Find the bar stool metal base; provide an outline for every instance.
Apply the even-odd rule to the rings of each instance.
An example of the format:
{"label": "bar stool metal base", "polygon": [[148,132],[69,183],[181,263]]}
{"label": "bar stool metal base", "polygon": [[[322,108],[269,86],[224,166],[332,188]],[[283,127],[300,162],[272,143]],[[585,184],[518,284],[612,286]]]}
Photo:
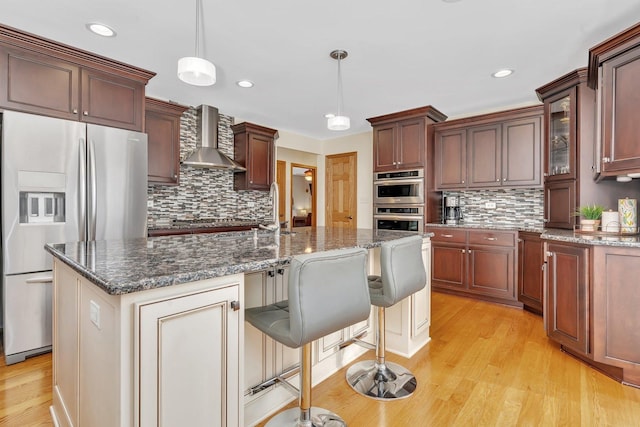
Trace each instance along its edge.
{"label": "bar stool metal base", "polygon": [[417,386],[417,381],[414,375],[407,369],[397,364],[391,362],[387,362],[383,365],[379,364],[374,360],[358,362],[354,364],[347,370],[346,377],[348,383],[356,392],[364,396],[384,401],[409,397],[415,390]]}
{"label": "bar stool metal base", "polygon": [[294,407],[279,413],[269,420],[265,425],[265,427],[297,426],[304,427],[345,427],[346,423],[337,415],[329,410],[317,407],[310,407],[311,416],[311,420],[306,422],[300,422],[300,407]]}

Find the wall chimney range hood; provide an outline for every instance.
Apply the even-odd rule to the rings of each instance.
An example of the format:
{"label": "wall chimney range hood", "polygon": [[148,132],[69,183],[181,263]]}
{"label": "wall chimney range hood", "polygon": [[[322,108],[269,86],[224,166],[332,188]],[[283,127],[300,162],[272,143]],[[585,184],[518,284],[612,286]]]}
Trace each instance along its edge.
{"label": "wall chimney range hood", "polygon": [[200,168],[208,168],[229,170],[235,172],[242,172],[247,170],[225,154],[218,150],[218,109],[214,107],[206,105],[202,105],[197,108],[197,118],[196,122],[197,134],[196,148],[190,153],[182,163],[184,165]]}

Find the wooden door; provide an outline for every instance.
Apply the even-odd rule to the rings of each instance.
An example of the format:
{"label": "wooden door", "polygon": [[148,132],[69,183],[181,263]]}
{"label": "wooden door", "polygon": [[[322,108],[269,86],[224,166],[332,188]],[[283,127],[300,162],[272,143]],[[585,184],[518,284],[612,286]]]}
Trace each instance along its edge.
{"label": "wooden door", "polygon": [[467,174],[469,187],[493,187],[501,185],[500,179],[501,135],[501,124],[492,124],[490,125],[472,127],[467,130],[467,165],[468,169]]}
{"label": "wooden door", "polygon": [[544,198],[544,203],[545,215],[544,217],[545,227],[569,229],[573,229],[576,219],[575,213],[577,205],[576,194],[576,180],[571,179],[566,181],[562,181],[546,182],[544,187],[545,191]]}
{"label": "wooden door", "polygon": [[80,70],[78,66],[48,56],[0,47],[0,106],[15,110],[71,120],[78,120],[78,115]]}
{"label": "wooden door", "polygon": [[543,244],[539,233],[520,232],[519,235],[519,248],[518,255],[519,261],[518,276],[518,300],[522,302],[527,308],[539,314],[542,314],[543,304],[543,279],[542,275],[543,255]]}
{"label": "wooden door", "polygon": [[640,375],[640,317],[637,310],[640,305],[640,294],[638,290],[637,281],[640,276],[640,251],[636,248],[626,248],[603,246],[594,246],[593,315],[593,353],[595,361],[624,368],[626,373]]}
{"label": "wooden door", "polygon": [[145,85],[141,83],[109,74],[83,69],[81,73],[81,109],[80,120],[95,124],[139,131],[143,131]]}
{"label": "wooden door", "polygon": [[603,151],[602,166],[602,173],[608,175],[616,175],[622,172],[640,172],[640,122],[637,117],[640,109],[640,86],[638,76],[640,72],[640,46],[615,57],[602,65],[602,124],[603,136],[602,147]]}
{"label": "wooden door", "polygon": [[501,173],[502,185],[512,187],[521,186],[530,187],[541,186],[541,116],[527,118],[505,122],[502,126],[502,162]]}
{"label": "wooden door", "polygon": [[401,121],[398,124],[396,150],[396,164],[399,169],[422,168],[425,164],[425,123],[423,118],[413,119]]}
{"label": "wooden door", "polygon": [[435,132],[435,171],[436,175],[435,180],[436,189],[463,188],[467,186],[466,182],[467,174],[466,141],[466,128]]}
{"label": "wooden door", "polygon": [[145,131],[148,136],[148,182],[152,184],[177,185],[179,181],[180,143],[180,124],[181,116],[187,107],[150,98],[147,97],[145,111]]}
{"label": "wooden door", "polygon": [[465,245],[443,245],[433,242],[432,247],[431,272],[432,276],[431,284],[433,289],[440,288],[445,288],[461,290],[466,290],[466,252]]}
{"label": "wooden door", "polygon": [[507,247],[470,246],[468,250],[468,268],[469,276],[468,285],[469,291],[478,294],[509,300],[515,300],[516,296],[514,283],[515,249]]}
{"label": "wooden door", "polygon": [[357,223],[357,152],[348,153],[326,156],[326,194],[325,198],[326,206],[326,218],[325,223],[327,227],[335,227],[357,229]]}
{"label": "wooden door", "polygon": [[373,131],[373,150],[374,164],[373,166],[374,172],[377,172],[393,170],[397,168],[396,163],[395,144],[397,129],[396,123],[389,124],[374,126]]}
{"label": "wooden door", "polygon": [[589,354],[589,337],[588,333],[589,321],[588,303],[589,299],[589,264],[589,249],[585,247],[552,243],[547,243],[547,293],[548,303],[545,309],[545,316],[547,333],[550,338],[567,347],[586,355]]}
{"label": "wooden door", "polygon": [[[278,186],[279,194],[279,204],[278,208],[279,218],[281,224],[286,218],[286,199],[287,201],[286,192],[286,161],[281,160],[277,160],[276,175],[276,181]],[[290,225],[293,226],[292,222]]]}

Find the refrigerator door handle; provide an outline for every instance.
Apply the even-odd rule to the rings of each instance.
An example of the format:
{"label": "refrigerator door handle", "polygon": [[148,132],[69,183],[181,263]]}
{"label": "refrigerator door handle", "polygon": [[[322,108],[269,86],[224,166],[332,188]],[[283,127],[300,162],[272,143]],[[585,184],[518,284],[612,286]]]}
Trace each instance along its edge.
{"label": "refrigerator door handle", "polygon": [[47,276],[43,277],[38,277],[25,280],[27,284],[49,283],[53,283],[53,277],[51,276]]}
{"label": "refrigerator door handle", "polygon": [[96,226],[97,204],[96,160],[95,155],[95,144],[93,140],[89,138],[88,145],[88,199],[88,236],[87,240],[91,241],[96,239]]}
{"label": "refrigerator door handle", "polygon": [[78,219],[79,237],[80,241],[86,240],[86,196],[87,171],[86,170],[86,144],[84,138],[80,138],[79,151],[79,159],[78,190]]}

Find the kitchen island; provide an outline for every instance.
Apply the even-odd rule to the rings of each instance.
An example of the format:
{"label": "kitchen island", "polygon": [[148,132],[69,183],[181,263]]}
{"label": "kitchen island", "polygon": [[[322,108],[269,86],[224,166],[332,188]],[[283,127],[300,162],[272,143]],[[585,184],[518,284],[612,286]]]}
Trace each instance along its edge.
{"label": "kitchen island", "polygon": [[[79,242],[47,245],[46,249],[54,256],[53,418],[59,426],[251,425],[296,397],[281,386],[271,386],[256,391],[253,386],[297,362],[298,352],[277,344],[244,323],[244,308],[286,298],[288,264],[294,255],[354,247],[368,248],[370,253],[369,273],[379,273],[379,247],[383,242],[406,236],[403,232],[319,228],[274,237],[273,233],[248,232],[173,236],[117,241]],[[429,341],[430,287],[428,282],[426,288],[394,306],[387,316],[387,349],[409,357]],[[342,347],[351,337],[363,335],[373,323],[369,320],[314,342],[314,383],[319,382],[366,351],[358,346]],[[429,278],[430,241],[425,234],[423,256]]]}

